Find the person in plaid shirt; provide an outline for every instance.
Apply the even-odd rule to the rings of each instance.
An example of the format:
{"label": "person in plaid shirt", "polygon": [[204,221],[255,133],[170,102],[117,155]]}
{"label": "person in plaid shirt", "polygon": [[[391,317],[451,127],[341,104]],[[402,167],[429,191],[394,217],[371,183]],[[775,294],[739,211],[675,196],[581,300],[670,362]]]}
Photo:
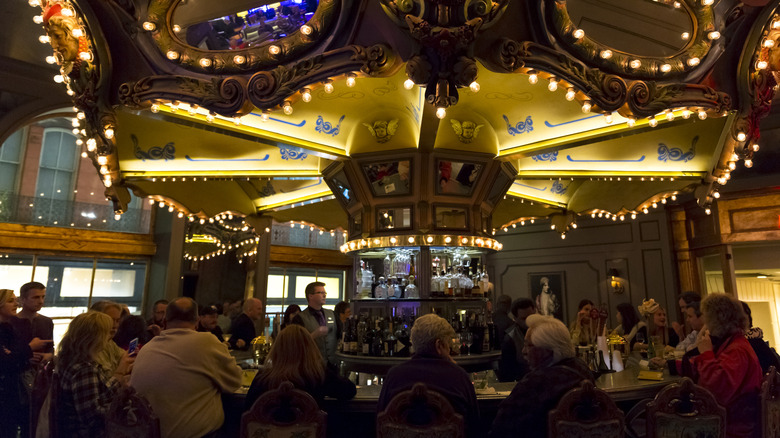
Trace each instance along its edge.
{"label": "person in plaid shirt", "polygon": [[59,346],[58,353],[57,371],[59,375],[59,389],[57,423],[58,435],[62,437],[95,438],[104,436],[105,415],[112,398],[120,387],[126,384],[125,376],[129,373],[134,359],[125,354],[111,377],[106,379],[102,368],[95,359],[111,340],[112,320],[108,315],[93,310],[76,317],[70,324]]}

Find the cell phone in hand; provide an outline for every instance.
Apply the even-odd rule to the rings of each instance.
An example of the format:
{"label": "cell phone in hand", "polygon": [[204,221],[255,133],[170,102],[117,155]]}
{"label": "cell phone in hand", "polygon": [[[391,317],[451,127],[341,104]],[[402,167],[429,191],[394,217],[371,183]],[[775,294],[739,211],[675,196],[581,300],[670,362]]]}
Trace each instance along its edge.
{"label": "cell phone in hand", "polygon": [[137,353],[136,352],[138,345],[138,338],[135,338],[130,341],[128,349],[128,356],[132,356]]}

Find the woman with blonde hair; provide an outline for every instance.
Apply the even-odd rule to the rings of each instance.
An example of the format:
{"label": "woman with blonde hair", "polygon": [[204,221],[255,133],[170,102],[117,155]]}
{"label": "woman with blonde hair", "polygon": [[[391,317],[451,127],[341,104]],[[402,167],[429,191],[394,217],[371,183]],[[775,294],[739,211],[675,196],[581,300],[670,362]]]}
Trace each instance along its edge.
{"label": "woman with blonde hair", "polygon": [[309,392],[320,404],[326,396],[341,400],[352,399],[356,393],[356,387],[351,381],[338,375],[335,371],[325,367],[320,351],[308,331],[300,325],[290,324],[279,333],[273,344],[266,361],[267,367],[256,375],[247,394],[244,407],[247,411],[264,392],[275,389],[284,381],[290,381],[296,388]]}
{"label": "woman with blonde hair", "polygon": [[761,384],[762,372],[760,364],[749,342],[745,337],[748,320],[739,301],[724,294],[711,294],[700,303],[705,325],[699,337],[697,347],[700,354],[692,359],[692,364],[698,377],[697,383],[712,392],[718,403],[727,410],[726,433],[728,438],[746,438],[754,436],[759,430],[759,389]]}
{"label": "woman with blonde hair", "polygon": [[633,348],[642,350],[647,349],[652,337],[656,336],[661,339],[663,345],[672,349],[678,345],[680,341],[679,337],[673,328],[667,326],[667,315],[666,310],[662,307],[653,299],[643,300],[642,305],[638,306],[639,313],[645,320],[646,326],[638,329],[636,333],[636,343]]}
{"label": "woman with blonde hair", "polygon": [[59,436],[92,438],[103,437],[106,412],[112,398],[124,383],[124,378],[130,371],[133,359],[125,354],[111,377],[107,380],[101,367],[96,359],[111,340],[111,333],[114,323],[108,315],[94,310],[74,317],[58,348],[58,359],[56,368],[59,375],[59,387],[57,423]]}

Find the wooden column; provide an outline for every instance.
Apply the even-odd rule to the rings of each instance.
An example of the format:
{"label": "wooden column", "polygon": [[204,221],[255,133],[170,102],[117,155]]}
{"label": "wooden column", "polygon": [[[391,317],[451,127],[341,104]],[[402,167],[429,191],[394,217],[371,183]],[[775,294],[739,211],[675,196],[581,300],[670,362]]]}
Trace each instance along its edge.
{"label": "wooden column", "polygon": [[721,268],[723,274],[724,290],[725,293],[734,297],[738,298],[736,283],[736,278],[733,259],[732,247],[728,244],[724,244],[719,247],[719,257]]}
{"label": "wooden column", "polygon": [[265,316],[265,310],[267,303],[267,299],[268,277],[270,269],[272,232],[264,232],[266,228],[270,230],[272,227],[272,219],[269,217],[259,217],[253,225],[256,230],[263,231],[259,237],[259,241],[256,245],[257,253],[254,258],[254,264],[252,277],[252,281],[247,281],[245,298],[256,298],[261,300],[263,304],[263,315],[256,324],[257,334],[262,334],[266,319]]}

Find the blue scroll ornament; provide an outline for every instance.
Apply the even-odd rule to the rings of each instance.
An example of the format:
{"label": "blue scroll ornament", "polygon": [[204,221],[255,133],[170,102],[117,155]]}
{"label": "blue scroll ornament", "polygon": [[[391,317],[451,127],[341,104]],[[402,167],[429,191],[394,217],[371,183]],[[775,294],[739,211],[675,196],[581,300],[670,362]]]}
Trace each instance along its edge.
{"label": "blue scroll ornament", "polygon": [[566,193],[568,187],[563,186],[560,181],[554,181],[551,188],[550,189],[551,192],[558,195],[562,195]]}
{"label": "blue scroll ornament", "polygon": [[143,151],[139,146],[137,137],[133,134],[131,134],[131,139],[134,145],[134,153],[135,157],[143,161],[150,160],[164,160],[166,161],[175,159],[175,149],[174,142],[170,142],[162,147],[150,147],[147,151]]}
{"label": "blue scroll ornament", "polygon": [[559,151],[555,151],[553,152],[552,152],[541,154],[536,155],[532,157],[534,161],[548,161],[552,162],[557,160],[558,152]]}
{"label": "blue scroll ornament", "polygon": [[340,125],[346,115],[342,115],[335,127],[329,122],[325,122],[321,115],[317,118],[315,130],[318,132],[320,132],[334,136],[338,135],[340,131]]}
{"label": "blue scroll ornament", "polygon": [[665,143],[659,143],[658,152],[659,156],[657,160],[666,162],[671,161],[678,161],[687,162],[695,157],[695,147],[698,141],[699,137],[695,136],[692,141],[690,149],[685,153],[679,148],[669,148]]}
{"label": "blue scroll ornament", "polygon": [[513,136],[524,133],[533,131],[533,123],[532,118],[530,115],[523,121],[517,122],[514,128],[509,121],[508,117],[506,115],[502,115],[505,121],[507,126],[508,133]]}
{"label": "blue scroll ornament", "polygon": [[298,151],[293,149],[283,148],[280,147],[281,158],[285,160],[303,160],[307,158],[308,154],[302,151]]}

